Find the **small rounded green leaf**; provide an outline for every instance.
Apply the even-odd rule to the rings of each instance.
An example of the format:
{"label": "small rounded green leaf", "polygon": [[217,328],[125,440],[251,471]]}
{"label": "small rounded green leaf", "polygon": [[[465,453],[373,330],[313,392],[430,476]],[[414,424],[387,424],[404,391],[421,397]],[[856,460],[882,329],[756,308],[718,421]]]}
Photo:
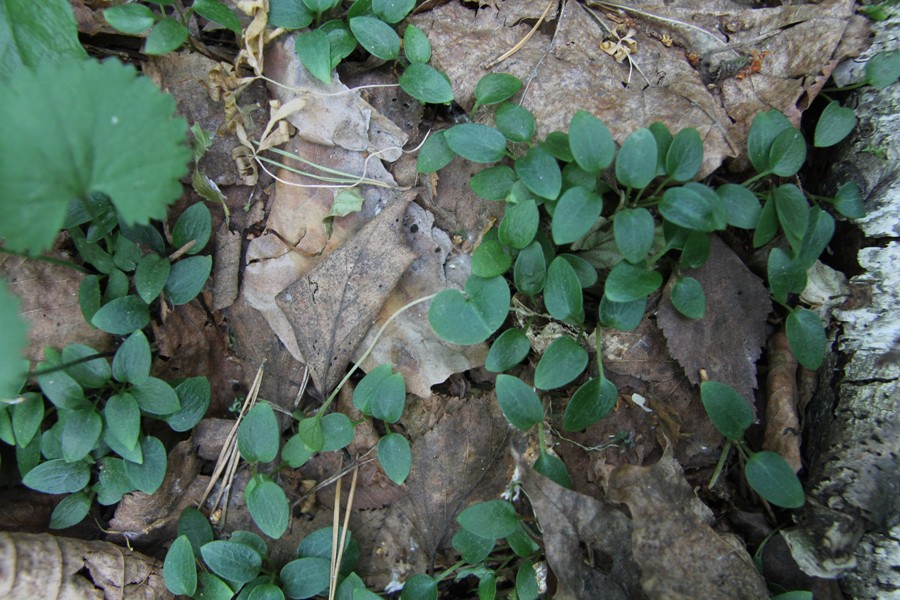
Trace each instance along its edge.
{"label": "small rounded green leaf", "polygon": [[597,270],[590,262],[574,254],[565,253],[558,255],[568,262],[573,268],[578,278],[582,288],[587,288],[595,284],[598,279]]}
{"label": "small rounded green leaf", "polygon": [[259,573],[262,563],[262,557],[252,548],[236,542],[218,540],[204,544],[201,548],[201,554],[206,565],[217,575],[223,579],[241,585],[254,579]]}
{"label": "small rounded green leaf", "polygon": [[642,128],[635,131],[627,137],[618,153],[615,168],[616,178],[622,186],[632,189],[641,189],[647,186],[655,177],[658,158],[658,151],[655,137],[647,128]]}
{"label": "small rounded green leaf", "polygon": [[498,229],[498,236],[501,243],[516,249],[522,249],[529,245],[534,239],[539,227],[540,214],[536,202],[531,199],[526,199],[516,203],[507,203],[503,218]]}
{"label": "small rounded green leaf", "polygon": [[180,536],[186,536],[196,557],[200,558],[200,547],[214,539],[212,527],[207,518],[202,512],[193,507],[187,507],[182,512],[177,525],[177,534]]}
{"label": "small rounded green leaf", "polygon": [[660,176],[667,174],[666,161],[669,149],[674,139],[668,128],[664,123],[658,121],[651,124],[648,128],[653,135],[657,143],[658,153],[658,160],[656,174]]}
{"label": "small rounded green leaf", "polygon": [[134,283],[138,296],[147,304],[151,303],[163,290],[170,274],[171,264],[167,258],[151,253],[140,259],[135,272]]}
{"label": "small rounded green leaf", "polygon": [[140,408],[144,413],[155,416],[167,416],[179,410],[181,406],[176,391],[167,383],[157,378],[149,377],[146,381],[132,388],[131,393]]}
{"label": "small rounded green leaf", "polygon": [[533,147],[522,157],[515,160],[515,170],[519,178],[530,191],[539,197],[551,200],[555,200],[559,194],[562,186],[562,173],[556,159],[540,147]]}
{"label": "small rounded green leaf", "polygon": [[781,594],[772,597],[772,600],[814,600],[813,592],[808,591],[792,591]]}
{"label": "small rounded green leaf", "polygon": [[354,427],[352,421],[345,415],[341,413],[331,413],[326,415],[321,419],[321,423],[325,441],[321,451],[333,451],[341,449],[347,446],[352,442],[354,435]]}
{"label": "small rounded green leaf", "polygon": [[400,38],[391,26],[377,18],[369,16],[362,16],[349,19],[349,25],[352,33],[363,47],[372,55],[383,60],[394,60],[399,56],[400,44]]}
{"label": "small rounded green leaf", "polygon": [[776,137],[784,131],[793,127],[789,120],[781,113],[775,110],[758,113],[753,120],[749,131],[747,144],[749,157],[752,164],[759,173],[767,172],[771,169],[770,156],[770,150]]}
{"label": "small rounded green leaf", "polygon": [[290,468],[298,468],[308,461],[316,451],[308,446],[297,433],[287,441],[282,449],[282,459]]}
{"label": "small rounded green leaf", "polygon": [[305,599],[318,595],[328,588],[330,573],[330,561],[322,558],[314,557],[307,557],[291,561],[282,568],[279,575],[282,582],[282,588],[288,598],[297,599]]}
{"label": "small rounded green leaf", "polygon": [[465,295],[458,290],[450,289],[440,292],[432,301],[429,310],[429,320],[436,333],[451,343],[467,345],[479,343],[485,340],[501,326],[509,311],[510,293],[508,285],[502,277],[486,279],[471,275],[467,281]]}
{"label": "small rounded green leaf", "polygon": [[603,208],[602,197],[579,185],[568,189],[561,196],[556,206],[552,221],[551,228],[553,239],[556,244],[566,244],[576,241],[588,233],[595,224]]}
{"label": "small rounded green leaf", "polygon": [[198,424],[205,415],[211,400],[211,390],[209,382],[206,377],[199,376],[186,379],[175,388],[181,406],[179,410],[167,416],[165,420],[173,431],[181,432],[188,431]]}
{"label": "small rounded green leaf", "polygon": [[716,188],[716,193],[725,205],[727,216],[727,221],[729,225],[743,229],[753,230],[758,223],[761,209],[760,202],[754,193],[744,186],[735,184],[725,184]]}
{"label": "small rounded green leaf", "polygon": [[383,420],[390,423],[394,423],[398,421],[405,406],[406,392],[405,382],[401,374],[392,372],[391,364],[383,364],[374,369],[362,379],[353,391],[353,403],[363,414]]}
{"label": "small rounded green leaf", "polygon": [[660,213],[671,223],[687,229],[706,232],[718,229],[713,207],[707,198],[693,190],[686,187],[674,187],[666,190],[659,205]]}
{"label": "small rounded green leaf", "polygon": [[749,485],[761,496],[772,504],[785,508],[799,508],[803,506],[805,499],[803,488],[799,480],[793,470],[779,454],[769,451],[752,454],[745,467],[745,476]]}
{"label": "small rounded green leaf", "polygon": [[[82,281],[79,287],[78,298],[79,306],[85,321],[90,322],[94,315],[100,307],[102,302],[99,281],[100,283],[100,277],[96,275],[88,275]],[[18,308],[14,313],[18,315]]]}
{"label": "small rounded green leaf", "polygon": [[155,493],[164,480],[167,464],[166,450],[161,441],[154,437],[148,436],[141,439],[141,449],[144,461],[140,464],[128,460],[124,461],[125,471],[134,488],[148,494]]}
{"label": "small rounded green leaf", "polygon": [[480,106],[499,103],[509,99],[521,89],[523,82],[515,76],[504,73],[491,73],[481,78],[476,86],[475,92],[476,104]]}
{"label": "small rounded green leaf", "polygon": [[[324,527],[311,533],[304,538],[297,548],[297,558],[317,557],[330,560],[332,551],[333,527]],[[341,562],[340,573],[344,575],[351,573],[359,558],[360,550],[359,542],[353,536],[349,530],[345,539],[343,557]],[[338,528],[338,537],[343,536],[343,528]]]}
{"label": "small rounded green leaf", "polygon": [[615,156],[615,142],[606,124],[588,111],[578,110],[571,120],[568,137],[572,157],[582,169],[589,173],[596,173],[608,167],[612,162]]}
{"label": "small rounded green leaf", "polygon": [[76,462],[88,455],[98,443],[103,429],[103,423],[101,418],[94,408],[85,408],[69,412],[63,424],[61,441],[63,458],[68,462]]}
{"label": "small rounded green leaf", "polygon": [[809,205],[802,191],[795,184],[783,184],[772,191],[778,220],[792,247],[797,250],[809,224]]}
{"label": "small rounded green leaf", "polygon": [[321,424],[321,418],[317,416],[303,419],[298,424],[298,434],[306,446],[314,452],[320,451],[324,446],[324,431]]}
{"label": "small rounded green leaf", "polygon": [[238,446],[241,456],[247,461],[252,463],[273,461],[277,455],[280,439],[280,433],[277,418],[271,406],[264,402],[259,402],[246,414],[238,429]]}
{"label": "small rounded green leaf", "polygon": [[304,2],[293,0],[269,0],[268,24],[273,27],[279,27],[287,29],[301,29],[307,27],[312,23],[314,16]]}
{"label": "small rounded green leaf", "polygon": [[[103,386],[109,381],[111,372],[108,361],[104,358],[100,357],[68,366],[65,371],[85,388],[99,388]],[[98,354],[96,350],[88,346],[80,344],[71,344],[62,349],[62,363],[72,363]]]}
{"label": "small rounded green leaf", "polygon": [[686,182],[694,178],[702,165],[703,157],[703,144],[699,132],[694,128],[685,128],[676,134],[667,151],[665,159],[666,173],[673,180],[679,182]]}
{"label": "small rounded green leaf", "polygon": [[176,305],[184,304],[194,299],[202,290],[210,275],[213,259],[209,256],[193,256],[178,261],[172,266],[165,288],[169,300]]}
{"label": "small rounded green leaf", "polygon": [[865,73],[868,84],[878,89],[882,89],[894,83],[900,76],[900,50],[878,52],[866,64]]}
{"label": "small rounded green leaf", "polygon": [[832,100],[827,106],[819,118],[814,134],[814,147],[831,147],[846,138],[856,125],[857,118],[854,110],[841,106],[839,102]]}
{"label": "small rounded green leaf", "polygon": [[773,239],[778,229],[778,220],[775,208],[775,204],[770,195],[764,204],[760,212],[759,220],[756,226],[753,237],[753,247],[758,248],[763,246]]}
{"label": "small rounded green leaf", "polygon": [[483,170],[473,175],[470,181],[470,185],[474,193],[485,200],[502,200],[506,198],[510,192],[513,184],[516,182],[517,178],[514,171],[509,167],[505,165],[498,165]]}
{"label": "small rounded green leaf", "polygon": [[573,396],[566,409],[563,420],[563,429],[567,431],[581,431],[592,425],[607,415],[615,405],[618,395],[618,391],[615,385],[605,377],[601,376],[591,379],[580,387]]}
{"label": "small rounded green leaf", "polygon": [[495,123],[499,131],[509,140],[513,142],[527,142],[534,135],[536,124],[532,113],[520,105],[513,103],[507,102],[500,105],[497,109],[495,116]]}
{"label": "small rounded green leaf", "polygon": [[567,336],[562,336],[553,341],[542,354],[535,371],[534,379],[536,388],[546,390],[556,389],[565,385],[573,380],[583,372],[588,362],[588,353],[575,340]]}
{"label": "small rounded green leaf", "polygon": [[255,587],[254,587],[247,598],[247,600],[285,600],[284,592],[277,585],[269,583],[263,583]]}
{"label": "small rounded green leaf", "polygon": [[220,24],[240,38],[241,32],[241,24],[236,14],[219,0],[195,0],[192,7],[195,12],[210,21]]}
{"label": "small rounded green leaf", "polygon": [[556,257],[551,263],[548,269],[544,287],[544,304],[550,315],[559,320],[578,323],[582,321],[584,317],[582,289],[577,275],[574,269],[568,261],[561,257]]}
{"label": "small rounded green leaf", "polygon": [[812,370],[818,369],[824,359],[827,342],[824,328],[819,317],[810,310],[799,308],[792,311],[788,317],[785,325],[786,333],[792,352],[799,363],[806,368]]}
{"label": "small rounded green leaf", "polygon": [[60,458],[47,461],[32,469],[23,479],[23,484],[32,489],[49,494],[56,494],[73,493],[83,490],[87,485],[90,479],[90,465],[83,461],[69,463]]}
{"label": "small rounded green leaf", "polygon": [[809,223],[798,250],[795,259],[801,269],[806,270],[812,266],[825,249],[833,237],[835,229],[835,223],[833,217],[818,207],[812,207],[809,212]]}
{"label": "small rounded green leaf", "polygon": [[853,219],[862,218],[865,214],[865,210],[858,185],[851,181],[840,187],[834,198],[834,205],[836,210],[845,217]]}
{"label": "small rounded green leaf", "polygon": [[489,538],[503,538],[515,532],[519,527],[519,518],[512,504],[503,500],[490,500],[490,501],[478,503],[468,507],[457,516],[457,522],[465,529],[473,534]]}
{"label": "small rounded green leaf", "polygon": [[432,49],[430,43],[425,33],[419,28],[414,25],[408,25],[404,32],[403,45],[404,52],[410,63],[426,63],[431,59]]}
{"label": "small rounded green leaf", "polygon": [[535,570],[533,565],[527,561],[522,561],[519,566],[516,577],[516,595],[519,600],[537,600],[540,594]]}
{"label": "small rounded green leaf", "polygon": [[137,385],[144,383],[149,378],[152,359],[150,345],[143,331],[136,331],[125,340],[116,352],[112,366],[112,375],[117,381]]}
{"label": "small rounded green leaf", "polygon": [[527,355],[531,348],[527,337],[523,331],[514,327],[503,332],[492,344],[485,361],[485,368],[489,371],[496,373],[501,373],[511,368],[522,361]]}
{"label": "small rounded green leaf", "polygon": [[93,316],[91,322],[94,326],[104,331],[117,335],[126,335],[144,327],[149,323],[149,312],[147,304],[140,298],[131,294],[111,301],[101,307]]}
{"label": "small rounded green leaf", "polygon": [[618,302],[612,301],[604,294],[600,301],[599,314],[600,321],[603,326],[612,327],[621,331],[630,331],[636,328],[642,319],[647,303],[647,298],[643,297],[629,302]]}
{"label": "small rounded green leaf", "polygon": [[39,430],[45,414],[43,397],[37,393],[26,393],[21,396],[21,401],[13,407],[12,412],[11,424],[17,445],[21,448],[28,446]]}
{"label": "small rounded green leaf", "polygon": [[104,18],[111,27],[123,33],[135,35],[140,34],[148,30],[155,22],[155,17],[148,7],[140,4],[126,4],[104,9],[103,14]]}
{"label": "small rounded green leaf", "polygon": [[404,584],[403,590],[401,591],[400,600],[438,600],[438,584],[433,578],[427,575],[419,573],[414,575],[407,580]]}
{"label": "small rounded green leaf", "polygon": [[451,102],[454,98],[452,87],[444,75],[429,65],[421,63],[413,63],[406,68],[399,78],[398,82],[401,88],[409,95],[424,103],[441,104]]}
{"label": "small rounded green leaf", "polygon": [[475,534],[461,527],[453,537],[451,543],[454,549],[459,552],[463,560],[471,564],[478,564],[490,555],[497,541],[492,538],[486,538]]}
{"label": "small rounded green leaf", "polygon": [[272,481],[262,481],[252,488],[246,497],[247,506],[253,520],[264,534],[274,539],[280,538],[286,530],[290,519],[290,508],[286,495],[279,485]]}
{"label": "small rounded green leaf", "polygon": [[572,489],[572,483],[571,478],[565,465],[562,460],[555,456],[542,451],[533,466],[534,470],[548,478],[564,488]]}
{"label": "small rounded green leaf", "polygon": [[83,492],[79,492],[70,495],[63,499],[54,509],[52,513],[49,525],[51,529],[64,529],[75,525],[82,521],[88,513],[91,507],[92,499],[90,495]]}
{"label": "small rounded green leaf", "polygon": [[540,146],[552,156],[566,163],[570,163],[575,160],[570,147],[569,135],[565,132],[555,131],[547,135],[544,141],[540,142]]}
{"label": "small rounded green leaf", "polygon": [[191,596],[196,592],[197,582],[197,575],[194,554],[191,543],[186,535],[179,535],[169,548],[164,561],[164,579],[167,589],[174,594]]}
{"label": "small rounded green leaf", "polygon": [[486,240],[479,245],[472,255],[472,273],[477,276],[485,278],[495,277],[504,273],[509,269],[512,264],[512,258],[508,255],[499,241],[495,240]]}
{"label": "small rounded green leaf", "polygon": [[140,432],[141,416],[139,406],[131,394],[126,392],[110,396],[104,408],[104,415],[110,434],[126,447],[132,449],[137,445]]}
{"label": "small rounded green leaf", "polygon": [[37,376],[37,380],[43,394],[56,406],[63,409],[77,409],[86,406],[87,402],[82,388],[71,376],[61,370]]}
{"label": "small rounded green leaf", "polygon": [[641,266],[622,261],[611,270],[606,280],[604,294],[608,299],[617,302],[631,302],[648,296],[662,285],[662,276],[658,271],[648,270]]}
{"label": "small rounded green leaf", "polygon": [[378,445],[378,460],[388,477],[398,485],[402,485],[408,476],[411,468],[412,457],[409,443],[404,436],[396,433],[389,433],[380,439]]}
{"label": "small rounded green leaf", "polygon": [[733,441],[738,441],[743,437],[744,431],[753,423],[753,412],[749,404],[738,392],[728,385],[713,381],[706,381],[701,383],[701,401],[714,426],[727,438]]}
{"label": "small rounded green leaf", "polygon": [[415,0],[371,0],[373,13],[386,22],[392,24],[398,23],[404,19],[415,6]]}
{"label": "small rounded green leaf", "polygon": [[506,150],[506,138],[497,129],[476,123],[463,123],[444,131],[444,137],[449,148],[458,155],[473,162],[482,163],[489,163],[496,162],[504,158]]}
{"label": "small rounded green leaf", "polygon": [[698,319],[703,317],[705,313],[706,303],[705,295],[701,285],[697,280],[691,277],[686,277],[681,279],[672,287],[671,296],[671,300],[674,307],[683,315],[691,319]]}
{"label": "small rounded green leaf", "polygon": [[[196,597],[203,600],[230,600],[234,595],[234,591],[227,583],[217,576],[201,570],[198,575],[198,590]],[[233,581],[232,586],[239,587]]]}
{"label": "small rounded green leaf", "polygon": [[799,130],[791,128],[781,132],[773,141],[770,149],[769,162],[771,171],[776,175],[783,177],[789,177],[795,175],[799,170],[806,158],[806,142]]}
{"label": "small rounded green leaf", "polygon": [[163,18],[157,22],[150,32],[144,44],[144,53],[150,55],[162,55],[180,48],[187,40],[189,36],[189,31],[187,27],[175,20],[170,18]]}
{"label": "small rounded green leaf", "polygon": [[431,133],[420,149],[417,159],[417,171],[421,173],[432,173],[441,169],[451,162],[456,155],[446,142],[445,135],[445,131]]}
{"label": "small rounded green leaf", "polygon": [[517,289],[521,292],[528,295],[535,295],[543,289],[546,273],[546,263],[543,249],[538,241],[534,241],[518,253],[514,268],[514,281]]}
{"label": "small rounded green leaf", "polygon": [[633,263],[638,263],[646,259],[654,240],[655,232],[655,221],[649,211],[643,208],[625,209],[616,212],[613,219],[613,227],[616,244],[625,259]]}
{"label": "small rounded green leaf", "polygon": [[[495,388],[499,405],[506,419],[514,426],[521,430],[526,431],[543,419],[543,406],[534,389],[516,377],[504,374],[497,375]],[[501,534],[493,537],[503,537]]]}
{"label": "small rounded green leaf", "polygon": [[330,84],[332,80],[331,45],[326,32],[320,28],[301,33],[295,37],[295,51],[304,67],[315,77],[326,84]]}

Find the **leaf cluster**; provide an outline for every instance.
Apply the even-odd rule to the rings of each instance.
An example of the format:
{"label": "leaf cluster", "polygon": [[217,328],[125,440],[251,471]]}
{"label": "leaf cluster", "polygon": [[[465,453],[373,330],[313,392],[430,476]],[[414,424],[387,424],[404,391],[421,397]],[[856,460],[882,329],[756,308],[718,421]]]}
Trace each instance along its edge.
{"label": "leaf cluster", "polygon": [[[216,23],[231,31],[240,39],[242,32],[241,25],[237,15],[220,0],[196,0],[185,10],[174,0],[148,0],[148,2],[122,4],[108,8],[103,11],[104,18],[111,27],[123,33],[133,35],[147,34],[143,53],[150,55],[162,55],[179,49],[190,37],[189,23],[192,16],[197,15],[211,22]],[[155,5],[156,11],[151,9],[149,5]]]}
{"label": "leaf cluster", "polygon": [[425,32],[413,25],[406,25],[402,39],[395,29],[415,7],[415,0],[356,0],[346,12],[340,10],[340,0],[271,0],[269,11],[269,25],[290,29],[307,29],[296,36],[295,47],[301,62],[314,77],[327,84],[331,83],[333,70],[360,46],[372,56],[383,61],[401,60],[401,51],[408,62],[399,78],[398,84],[406,93],[424,103],[446,103],[453,100],[453,91],[448,77],[428,64],[432,51]]}

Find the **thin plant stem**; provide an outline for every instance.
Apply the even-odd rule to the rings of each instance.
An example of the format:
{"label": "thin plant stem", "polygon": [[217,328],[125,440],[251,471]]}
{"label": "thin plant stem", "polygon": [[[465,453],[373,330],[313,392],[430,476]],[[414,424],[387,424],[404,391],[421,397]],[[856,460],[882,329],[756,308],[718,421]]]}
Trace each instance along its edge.
{"label": "thin plant stem", "polygon": [[708,485],[708,488],[711,489],[715,486],[724,466],[732,445],[732,440],[727,439],[722,451],[718,462]]}
{"label": "thin plant stem", "polygon": [[77,359],[41,369],[30,371],[26,374],[26,378],[32,378],[67,369],[67,368],[98,359],[110,357],[115,355],[115,351],[106,351],[82,357]]}

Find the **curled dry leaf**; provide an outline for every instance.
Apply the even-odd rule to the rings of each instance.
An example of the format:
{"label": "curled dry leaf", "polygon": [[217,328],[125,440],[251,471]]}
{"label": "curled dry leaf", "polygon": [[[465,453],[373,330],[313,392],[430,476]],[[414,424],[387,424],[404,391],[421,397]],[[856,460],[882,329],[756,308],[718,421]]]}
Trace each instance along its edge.
{"label": "curled dry leaf", "polygon": [[42,534],[10,533],[0,531],[0,597],[11,599],[62,598],[69,600],[92,600],[99,597],[160,600],[175,598],[165,587],[162,572],[162,563],[158,560],[104,541],[88,541]]}
{"label": "curled dry leaf", "polygon": [[779,453],[797,473],[803,466],[800,453],[801,435],[798,413],[798,405],[799,397],[797,381],[797,362],[792,353],[784,329],[780,328],[769,340],[767,349],[768,359],[768,370],[766,382],[767,401],[765,419],[765,429],[762,448]]}
{"label": "curled dry leaf", "polygon": [[711,512],[696,496],[668,447],[659,462],[650,466],[622,466],[611,474],[607,491],[608,500],[626,504],[632,516],[631,551],[640,569],[640,580],[646,597],[653,599],[767,599],[768,595],[764,579],[757,571],[742,542],[729,536],[721,536],[710,527]]}
{"label": "curled dry leaf", "polygon": [[687,319],[675,309],[668,296],[668,288],[658,309],[658,322],[667,339],[669,351],[682,367],[691,383],[700,384],[700,369],[705,369],[710,379],[729,385],[738,390],[751,406],[755,406],[754,391],[757,387],[756,364],[766,340],[766,321],[771,308],[768,292],[761,279],[752,273],[732,250],[716,236],[711,236],[710,256],[702,268],[683,271],[683,275],[693,277],[699,281],[706,296],[706,313],[701,319]]}
{"label": "curled dry leaf", "polygon": [[217,231],[215,241],[215,254],[212,297],[213,301],[212,310],[216,311],[231,306],[237,298],[238,291],[242,244],[242,236],[239,232],[230,230],[224,222]]}

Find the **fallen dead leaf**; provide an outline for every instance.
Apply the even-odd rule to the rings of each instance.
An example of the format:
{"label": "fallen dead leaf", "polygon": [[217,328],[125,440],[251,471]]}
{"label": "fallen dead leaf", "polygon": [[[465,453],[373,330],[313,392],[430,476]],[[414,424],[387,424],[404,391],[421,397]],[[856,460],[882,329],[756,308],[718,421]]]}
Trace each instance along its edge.
{"label": "fallen dead leaf", "polygon": [[678,312],[669,299],[670,286],[666,288],[657,313],[659,325],[666,337],[669,351],[682,367],[690,382],[696,385],[700,383],[700,369],[705,369],[710,379],[732,386],[744,397],[751,406],[755,406],[754,390],[757,386],[756,364],[767,337],[767,318],[772,309],[768,292],[761,279],[752,273],[732,250],[716,236],[710,236],[711,246],[709,258],[702,268],[682,271],[683,275],[693,277],[699,281],[706,296],[706,315],[699,319],[689,319]]}
{"label": "fallen dead leaf", "polygon": [[632,518],[631,549],[635,561],[640,567],[640,580],[644,593],[650,599],[766,599],[768,595],[764,579],[757,571],[742,542],[732,535],[721,536],[711,528],[712,512],[696,497],[668,446],[658,463],[648,466],[631,465],[619,467],[610,476],[606,497],[611,501],[624,503],[628,508]]}
{"label": "fallen dead leaf", "polygon": [[232,305],[238,296],[242,243],[242,236],[240,232],[230,230],[224,222],[216,232],[215,243],[215,253],[212,295],[213,299],[212,310],[217,311]]}
{"label": "fallen dead leaf", "polygon": [[803,467],[800,453],[801,435],[798,412],[799,396],[797,382],[797,370],[798,364],[792,353],[784,329],[781,328],[770,337],[767,350],[768,370],[766,381],[766,395],[765,428],[762,445],[764,449],[776,452],[797,472]]}
{"label": "fallen dead leaf", "polygon": [[[78,302],[78,290],[84,275],[74,269],[39,260],[31,260],[16,256],[5,254],[0,256],[0,273],[6,281],[10,291],[20,299],[22,314],[28,322],[29,345],[25,354],[30,361],[42,360],[44,347],[62,348],[69,344],[78,343],[89,345],[99,352],[107,350],[112,344],[112,336],[93,327],[85,321]],[[73,258],[64,252],[54,252],[48,256],[70,262]]]}
{"label": "fallen dead leaf", "polygon": [[520,480],[542,531],[547,561],[557,579],[556,600],[593,600],[599,598],[618,600],[647,598],[640,587],[640,570],[632,553],[631,542],[632,526],[630,520],[613,504],[564,488],[535,471],[530,467],[519,461]]}
{"label": "fallen dead leaf", "polygon": [[67,600],[93,600],[97,598],[120,598],[158,600],[174,598],[164,585],[161,561],[104,541],[89,541],[43,534],[12,533],[0,532],[0,596],[12,600],[42,598],[63,598]]}
{"label": "fallen dead leaf", "polygon": [[298,345],[311,373],[312,380],[321,394],[326,397],[343,376],[352,356],[390,292],[415,258],[402,227],[404,214],[409,203],[409,198],[389,204],[349,242],[323,260],[316,268],[289,286],[277,296],[276,301],[293,327]]}

